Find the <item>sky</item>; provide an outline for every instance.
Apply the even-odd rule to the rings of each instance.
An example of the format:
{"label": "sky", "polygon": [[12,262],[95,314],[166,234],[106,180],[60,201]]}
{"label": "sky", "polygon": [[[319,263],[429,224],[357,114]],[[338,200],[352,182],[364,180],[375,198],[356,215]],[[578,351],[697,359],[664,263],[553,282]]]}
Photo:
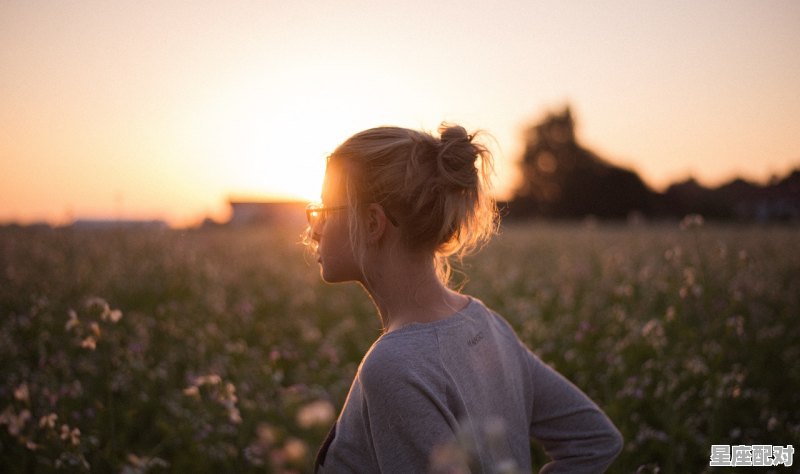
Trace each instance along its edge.
{"label": "sky", "polygon": [[434,131],[443,120],[486,131],[494,138],[497,198],[508,198],[518,182],[517,167],[523,149],[522,132],[549,112],[571,105],[580,142],[612,163],[634,169],[656,191],[690,176],[709,186],[718,185],[736,176],[762,182],[800,166],[800,2],[794,0],[658,1],[389,1],[78,1],[0,0],[0,221],[66,223],[79,218],[164,219],[174,225],[190,225],[207,217],[227,219],[229,197],[318,200],[326,155],[350,135],[370,127],[388,124]]}

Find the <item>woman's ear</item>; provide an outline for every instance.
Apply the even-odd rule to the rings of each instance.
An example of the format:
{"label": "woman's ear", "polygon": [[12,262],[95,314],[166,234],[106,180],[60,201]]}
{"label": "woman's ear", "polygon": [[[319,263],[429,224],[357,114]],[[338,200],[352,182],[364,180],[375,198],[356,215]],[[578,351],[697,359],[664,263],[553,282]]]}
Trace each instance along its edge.
{"label": "woman's ear", "polygon": [[366,221],[367,239],[367,243],[377,243],[382,239],[387,229],[388,219],[382,206],[376,203],[371,203],[367,208],[367,223]]}

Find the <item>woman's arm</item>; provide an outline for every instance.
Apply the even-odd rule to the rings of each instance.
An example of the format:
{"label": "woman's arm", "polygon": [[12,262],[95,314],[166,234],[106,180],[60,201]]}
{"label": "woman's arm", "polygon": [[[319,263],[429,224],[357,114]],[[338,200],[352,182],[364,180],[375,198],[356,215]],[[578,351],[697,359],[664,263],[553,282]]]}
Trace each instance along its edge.
{"label": "woman's arm", "polygon": [[540,473],[595,473],[604,472],[620,452],[623,444],[622,436],[602,410],[577,387],[530,352],[530,366],[533,379],[533,413],[529,434],[540,443],[552,461],[541,469]]}

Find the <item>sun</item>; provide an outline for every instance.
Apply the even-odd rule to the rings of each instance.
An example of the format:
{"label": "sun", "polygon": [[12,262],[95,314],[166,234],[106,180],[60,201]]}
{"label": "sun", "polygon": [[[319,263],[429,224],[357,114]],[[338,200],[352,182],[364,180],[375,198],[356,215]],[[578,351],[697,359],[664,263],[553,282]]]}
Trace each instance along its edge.
{"label": "sun", "polygon": [[211,180],[215,189],[223,189],[230,194],[270,200],[292,200],[319,201],[327,156],[338,144],[341,138],[326,130],[325,117],[317,117],[312,120],[305,119],[289,104],[280,105],[254,91],[249,94],[239,93],[241,97],[228,98],[206,107],[201,118],[206,122],[194,128],[192,133],[198,152],[208,157],[206,161],[213,168]]}
{"label": "sun", "polygon": [[[293,81],[269,71],[262,74],[236,76],[214,98],[210,98],[200,107],[194,107],[192,120],[201,123],[188,133],[199,146],[197,152],[212,156],[214,189],[224,188],[229,194],[255,196],[278,200],[319,201],[325,169],[326,158],[339,144],[358,131],[380,125],[413,125],[415,114],[404,115],[398,103],[410,108],[414,100],[404,96],[402,87],[395,87],[387,100],[386,84],[397,84],[398,77],[384,77],[380,70],[365,69],[361,71],[362,80],[356,83],[346,77],[333,76],[328,72],[344,65],[323,62],[298,62],[294,58],[286,67],[306,68],[291,76]],[[355,61],[349,67],[364,67]],[[395,102],[394,108],[387,105],[388,99]]]}

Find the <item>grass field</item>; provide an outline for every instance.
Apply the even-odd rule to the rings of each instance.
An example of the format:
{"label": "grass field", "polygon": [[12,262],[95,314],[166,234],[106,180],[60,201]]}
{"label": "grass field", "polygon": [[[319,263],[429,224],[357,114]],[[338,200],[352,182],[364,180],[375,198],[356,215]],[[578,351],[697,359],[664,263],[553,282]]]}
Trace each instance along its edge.
{"label": "grass field", "polygon": [[[11,473],[57,470],[107,472],[308,472],[314,452],[340,408],[361,357],[380,332],[379,321],[365,294],[355,286],[321,284],[315,262],[304,256],[298,230],[110,231],[44,230],[0,229],[0,471]],[[543,224],[508,225],[489,247],[462,266],[469,279],[463,288],[506,317],[533,351],[587,392],[622,430],[626,445],[611,472],[712,472],[708,465],[711,444],[800,444],[800,228],[667,224],[643,226]],[[543,465],[546,457],[534,446],[536,464]]]}

